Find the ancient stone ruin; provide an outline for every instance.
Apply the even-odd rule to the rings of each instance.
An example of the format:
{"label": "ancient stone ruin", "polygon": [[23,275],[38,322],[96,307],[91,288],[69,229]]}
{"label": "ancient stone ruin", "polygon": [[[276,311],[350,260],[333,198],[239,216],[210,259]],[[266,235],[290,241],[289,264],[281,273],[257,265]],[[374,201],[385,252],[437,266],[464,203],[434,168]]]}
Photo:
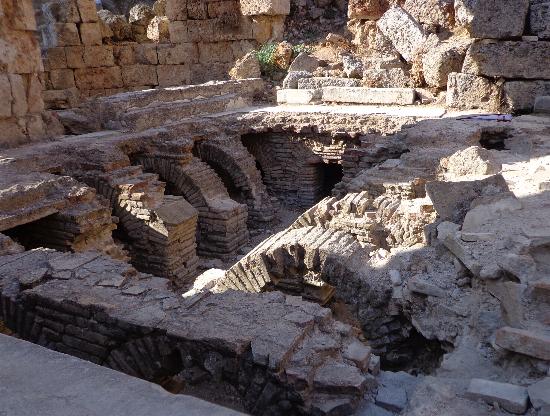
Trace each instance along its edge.
{"label": "ancient stone ruin", "polygon": [[550,415],[550,0],[0,0],[0,415],[253,415],[459,416]]}

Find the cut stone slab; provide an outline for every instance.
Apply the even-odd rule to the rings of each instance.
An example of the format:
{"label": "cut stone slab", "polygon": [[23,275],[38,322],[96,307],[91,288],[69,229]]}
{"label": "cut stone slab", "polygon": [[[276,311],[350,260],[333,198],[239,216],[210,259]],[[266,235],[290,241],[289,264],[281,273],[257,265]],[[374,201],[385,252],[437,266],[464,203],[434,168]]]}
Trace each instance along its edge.
{"label": "cut stone slab", "polygon": [[533,111],[536,98],[539,96],[550,96],[550,81],[535,80],[537,81],[508,81],[504,83],[503,90],[503,99],[509,111],[528,112]]}
{"label": "cut stone slab", "polygon": [[474,42],[468,51],[463,65],[462,72],[475,75],[481,75],[491,77],[502,77],[512,79],[516,78],[525,79],[550,79],[550,65],[548,65],[550,53],[550,42],[546,41],[532,42],[510,41],[487,41],[483,40]]}
{"label": "cut stone slab", "polygon": [[448,107],[460,109],[489,109],[495,105],[493,101],[497,91],[496,85],[486,78],[474,75],[461,73],[451,73],[448,77],[447,86],[446,103]]}
{"label": "cut stone slab", "polygon": [[447,85],[449,73],[460,72],[462,67],[467,48],[467,43],[450,40],[439,44],[434,48],[429,49],[422,59],[423,74],[427,84],[432,87],[441,88]]}
{"label": "cut stone slab", "polygon": [[535,409],[539,409],[545,407],[550,407],[550,376],[538,382],[533,384],[528,387],[528,392],[530,400],[532,404]]}
{"label": "cut stone slab", "polygon": [[545,1],[543,2],[533,3],[530,5],[529,18],[529,33],[536,36],[540,39],[550,40],[550,1]]}
{"label": "cut stone slab", "polygon": [[324,87],[322,90],[322,100],[326,102],[348,103],[371,104],[398,105],[412,105],[415,101],[416,93],[414,89],[408,88],[373,88],[359,87],[355,88],[343,87]]}
{"label": "cut stone slab", "polygon": [[523,34],[525,25],[526,18],[529,7],[529,0],[455,0],[455,16],[457,24],[466,28],[472,37],[476,38],[497,39],[504,39],[512,37],[518,37]]}
{"label": "cut stone slab", "polygon": [[322,95],[321,90],[317,89],[281,89],[277,91],[277,102],[280,104],[309,104],[320,100]]}
{"label": "cut stone slab", "polygon": [[93,363],[53,351],[31,343],[0,334],[0,375],[0,390],[3,394],[0,404],[0,414],[24,416],[45,415],[68,416],[85,414],[91,416],[124,416],[128,415],[143,416],[149,415],[168,416],[180,414],[191,416],[207,415],[218,416],[243,415],[238,412],[186,395],[176,395],[168,393],[157,385]]}
{"label": "cut stone slab", "polygon": [[369,361],[371,354],[371,348],[357,340],[355,340],[347,346],[343,353],[344,358],[354,362],[363,370],[368,368]]}
{"label": "cut stone slab", "polygon": [[303,78],[298,81],[298,89],[317,89],[325,87],[361,87],[361,80],[352,78],[325,77],[313,77],[309,78]]}
{"label": "cut stone slab", "polygon": [[426,35],[421,25],[408,13],[402,8],[398,6],[394,6],[387,11],[377,23],[377,26],[380,30],[391,42],[395,48],[407,62],[411,61],[417,51],[426,40]]}
{"label": "cut stone slab", "polygon": [[466,393],[467,397],[476,400],[480,399],[490,404],[496,403],[505,410],[517,414],[522,414],[526,412],[528,403],[528,399],[527,388],[507,383],[502,383],[481,379],[472,379]]}
{"label": "cut stone slab", "polygon": [[240,0],[240,6],[241,12],[244,16],[267,15],[271,16],[282,15],[288,15],[290,12],[290,0]]}
{"label": "cut stone slab", "polygon": [[535,98],[534,111],[536,113],[543,113],[550,114],[550,96],[543,96]]}
{"label": "cut stone slab", "polygon": [[550,360],[550,336],[536,332],[509,327],[504,327],[496,331],[496,336],[495,341],[497,345],[508,350],[544,360]]}
{"label": "cut stone slab", "polygon": [[341,363],[329,361],[318,369],[314,377],[314,385],[319,391],[333,394],[336,393],[356,393],[364,391],[366,387],[366,378],[362,375],[357,367]]}

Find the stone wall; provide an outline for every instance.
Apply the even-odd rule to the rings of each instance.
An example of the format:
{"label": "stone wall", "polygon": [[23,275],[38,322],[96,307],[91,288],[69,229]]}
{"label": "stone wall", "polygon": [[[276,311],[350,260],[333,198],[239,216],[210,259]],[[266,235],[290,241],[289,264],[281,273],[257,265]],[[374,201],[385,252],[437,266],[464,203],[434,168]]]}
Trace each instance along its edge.
{"label": "stone wall", "polygon": [[[45,100],[49,108],[67,108],[73,106],[82,98],[110,95],[121,92],[199,83],[212,80],[228,78],[228,71],[236,61],[261,43],[282,37],[286,8],[267,7],[273,3],[267,1],[263,7],[252,8],[233,0],[212,1],[174,0],[166,1],[166,16],[158,17],[169,25],[169,39],[163,38],[155,42],[143,36],[134,36],[124,40],[114,35],[116,27],[110,30],[107,23],[99,17],[92,0],[52,0],[47,3],[37,5],[44,56],[46,85]],[[131,33],[136,24],[128,27]]]}
{"label": "stone wall", "polygon": [[39,46],[35,36],[36,26],[31,0],[1,0],[0,5],[0,148],[12,146],[30,140],[36,140],[42,138],[45,134],[45,128],[42,114],[44,107],[41,95],[42,86],[39,76],[43,69],[40,57]]}

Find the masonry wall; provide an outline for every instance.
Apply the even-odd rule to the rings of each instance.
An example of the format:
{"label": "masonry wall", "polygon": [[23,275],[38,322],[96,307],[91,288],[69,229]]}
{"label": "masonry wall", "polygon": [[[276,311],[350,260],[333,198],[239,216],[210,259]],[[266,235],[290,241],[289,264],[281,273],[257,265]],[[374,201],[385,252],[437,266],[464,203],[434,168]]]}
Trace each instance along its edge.
{"label": "masonry wall", "polygon": [[140,42],[130,41],[118,41],[107,33],[105,25],[96,12],[93,0],[51,0],[48,4],[63,3],[63,12],[51,13],[52,8],[41,3],[35,5],[39,18],[45,67],[46,105],[50,108],[71,108],[83,98],[116,94],[120,92],[198,83],[228,78],[228,72],[236,60],[262,43],[282,36],[286,10],[268,8],[248,10],[235,0],[210,1],[182,0],[167,0],[166,8],[170,38],[155,42],[139,37]]}
{"label": "masonry wall", "polygon": [[45,134],[44,122],[42,116],[44,106],[41,94],[42,86],[38,74],[43,70],[36,33],[36,25],[31,0],[0,0],[0,148],[12,146],[21,143],[42,138]]}

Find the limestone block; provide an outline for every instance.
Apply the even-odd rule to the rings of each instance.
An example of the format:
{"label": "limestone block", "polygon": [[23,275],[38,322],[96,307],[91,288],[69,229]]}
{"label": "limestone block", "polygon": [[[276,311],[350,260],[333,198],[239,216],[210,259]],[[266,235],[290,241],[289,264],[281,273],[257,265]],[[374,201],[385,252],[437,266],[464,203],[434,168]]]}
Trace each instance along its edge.
{"label": "limestone block", "polygon": [[188,19],[197,20],[204,20],[208,19],[207,3],[203,1],[199,0],[187,0],[187,13]]}
{"label": "limestone block", "polygon": [[187,20],[187,5],[186,1],[178,0],[166,0],[166,15],[170,21],[170,22],[181,21]]}
{"label": "limestone block", "polygon": [[27,97],[28,109],[29,113],[42,113],[44,110],[44,104],[43,100],[42,95],[43,86],[37,74],[31,74],[28,76]]}
{"label": "limestone block", "polygon": [[107,10],[101,10],[97,13],[103,24],[111,31],[113,40],[121,41],[126,40],[131,38],[132,34],[132,30],[131,26],[127,21],[125,17],[121,15],[115,15]]}
{"label": "limestone block", "polygon": [[550,81],[508,81],[504,83],[503,90],[503,100],[507,109],[510,111],[529,112],[533,110],[536,97],[541,96],[550,95]]}
{"label": "limestone block", "polygon": [[51,15],[54,21],[58,23],[79,23],[81,20],[78,8],[77,0],[52,0],[54,1],[44,2],[43,7],[43,12]]}
{"label": "limestone block", "polygon": [[471,74],[495,77],[533,79],[550,79],[550,68],[548,56],[550,58],[550,42],[546,41],[532,42],[510,41],[475,41],[468,51],[463,66],[462,72]]}
{"label": "limestone block", "polygon": [[80,38],[77,27],[75,23],[54,23],[55,37],[55,45],[60,46],[67,46],[78,45],[81,43]]}
{"label": "limestone block", "polygon": [[154,14],[157,16],[166,16],[166,8],[167,0],[156,0],[152,7]]}
{"label": "limestone block", "polygon": [[529,19],[529,27],[528,29],[530,34],[535,35],[540,39],[550,40],[550,1],[545,2],[530,4]]}
{"label": "limestone block", "polygon": [[404,9],[420,23],[432,24],[449,29],[453,27],[454,23],[454,5],[452,0],[406,0],[403,6]]}
{"label": "limestone block", "polygon": [[88,67],[114,66],[114,62],[113,47],[111,46],[104,45],[100,46],[84,46],[84,64]]}
{"label": "limestone block", "polygon": [[187,22],[183,21],[169,21],[169,29],[170,39],[172,43],[185,43],[190,41],[188,33],[188,27]]}
{"label": "limestone block", "polygon": [[47,49],[46,58],[47,69],[60,69],[67,68],[67,60],[65,52],[65,48],[61,47],[54,48]]}
{"label": "limestone block", "polygon": [[260,43],[264,43],[270,40],[274,41],[278,41],[283,38],[284,28],[284,16],[254,16],[252,19],[252,35],[255,40]]}
{"label": "limestone block", "polygon": [[391,105],[410,105],[414,104],[416,95],[414,89],[406,88],[371,88],[357,87],[353,88],[339,87],[324,87],[322,99],[327,102],[349,103],[368,104]]}
{"label": "limestone block", "polygon": [[170,37],[169,27],[169,23],[168,18],[164,16],[160,17],[159,16],[155,16],[148,25],[147,30],[147,38],[151,40],[156,42],[169,41]]}
{"label": "limestone block", "polygon": [[0,67],[5,66],[7,72],[20,74],[29,73],[43,72],[43,66],[38,41],[34,33],[30,32],[16,31],[11,31],[1,35],[3,36],[0,39]]}
{"label": "limestone block", "polygon": [[66,62],[66,67],[75,69],[78,68],[83,68],[87,66],[84,62],[84,46],[71,46],[63,48],[65,52]]}
{"label": "limestone block", "polygon": [[277,103],[282,104],[309,104],[320,101],[322,95],[321,90],[317,89],[281,89],[277,91]]}
{"label": "limestone block", "polygon": [[529,0],[455,0],[455,17],[458,25],[465,27],[473,38],[505,39],[512,37],[518,37],[523,34],[527,14],[529,6]]}
{"label": "limestone block", "polygon": [[27,97],[25,83],[23,76],[16,74],[7,74],[11,85],[12,109],[13,115],[20,117],[25,116],[28,111]]}
{"label": "limestone block", "polygon": [[415,54],[425,41],[426,37],[422,26],[417,22],[404,10],[398,6],[394,6],[387,11],[377,23],[377,26],[381,31],[391,42],[395,48],[407,62],[411,61]]}
{"label": "limestone block", "polygon": [[240,0],[241,12],[244,16],[265,15],[288,15],[290,12],[290,0]]}
{"label": "limestone block", "polygon": [[7,74],[0,74],[0,118],[7,118],[12,116],[11,106],[13,99],[11,93],[11,87],[9,79]]}
{"label": "limestone block", "polygon": [[184,85],[189,84],[190,80],[190,67],[187,65],[158,65],[157,68],[158,85],[163,87],[172,86]]}
{"label": "limestone block", "polygon": [[128,19],[129,23],[147,27],[151,19],[155,17],[154,13],[151,7],[143,3],[138,3],[130,9],[129,13],[129,17]]}
{"label": "limestone block", "polygon": [[527,388],[506,383],[501,383],[488,380],[478,379],[472,379],[466,393],[466,396],[476,400],[480,399],[490,404],[497,403],[505,410],[517,414],[523,414],[527,410],[528,400]]}
{"label": "limestone block", "polygon": [[177,44],[159,45],[157,51],[159,64],[164,65],[172,65],[188,63],[194,63],[198,62],[198,50],[196,45],[192,43],[183,43],[181,44]]}
{"label": "limestone block", "polygon": [[94,22],[92,23],[84,23],[80,24],[80,35],[82,44],[87,45],[102,45],[102,37],[101,28],[98,22]]}
{"label": "limestone block", "polygon": [[455,42],[451,39],[439,44],[434,48],[429,49],[422,58],[422,64],[424,79],[429,86],[437,88],[442,88],[446,86],[449,74],[453,72],[460,72],[462,67],[468,45],[461,42]]}
{"label": "limestone block", "polygon": [[550,407],[550,377],[547,377],[535,383],[534,383],[528,387],[528,392],[530,400],[536,410],[545,407]]}
{"label": "limestone block", "polygon": [[370,68],[365,71],[363,75],[365,82],[365,86],[376,88],[408,88],[411,84],[410,78],[408,72],[402,68],[396,68],[380,69]]}
{"label": "limestone block", "polygon": [[111,88],[119,88],[123,87],[122,77],[120,67],[112,66],[114,67],[86,68],[76,69],[74,74],[77,87],[82,90],[89,90]]}
{"label": "limestone block", "polygon": [[550,114],[550,96],[538,96],[535,101],[534,110],[535,113],[539,113]]}
{"label": "limestone block", "polygon": [[234,61],[234,57],[231,48],[227,42],[216,42],[212,43],[203,43],[198,45],[199,57],[199,63],[203,64],[207,64],[215,62],[222,62],[229,63]]}
{"label": "limestone block", "polygon": [[74,74],[72,69],[59,69],[50,71],[49,76],[51,84],[53,89],[66,89],[75,87],[75,81]]}
{"label": "limestone block", "polygon": [[374,20],[378,20],[384,13],[388,7],[388,2],[383,0],[350,0],[348,6],[348,15],[349,19]]}
{"label": "limestone block", "polygon": [[127,66],[121,67],[122,78],[125,86],[157,85],[158,84],[156,67],[153,65],[134,65],[132,66]]}
{"label": "limestone block", "polygon": [[289,68],[289,71],[301,71],[314,72],[319,66],[319,59],[312,55],[306,52],[300,52],[292,62]]}
{"label": "limestone block", "polygon": [[[29,0],[11,1],[11,8],[9,8],[5,11],[6,19],[10,27],[16,30],[31,31],[35,31],[36,27],[35,14],[32,1]],[[2,14],[2,7],[0,4],[0,17]]]}
{"label": "limestone block", "polygon": [[330,77],[313,77],[309,78],[302,78],[298,80],[298,89],[317,89],[330,86],[345,87],[357,87],[361,86],[361,81],[357,79],[344,78]]}
{"label": "limestone block", "polygon": [[222,1],[210,2],[207,4],[208,8],[208,18],[216,18],[226,16],[237,16],[240,14],[239,3],[236,1],[230,0]]}
{"label": "limestone block", "polygon": [[77,2],[79,12],[80,16],[82,22],[96,22],[99,20],[97,11],[96,10],[96,5],[94,0],[76,0]]}
{"label": "limestone block", "polygon": [[261,76],[260,64],[255,51],[247,53],[243,58],[238,59],[233,67],[229,72],[230,77],[233,79],[237,79],[258,78]]}
{"label": "limestone block", "polygon": [[450,73],[448,79],[446,101],[448,107],[460,109],[491,109],[495,106],[494,99],[497,93],[497,87],[489,80],[483,77],[469,74],[455,73]]}
{"label": "limestone block", "polygon": [[306,71],[288,71],[287,75],[283,81],[283,86],[282,84],[283,89],[297,89],[298,87],[298,83],[300,79],[307,78],[311,77],[311,73]]}
{"label": "limestone block", "polygon": [[115,45],[113,47],[113,53],[115,61],[115,65],[120,66],[128,66],[138,64],[151,64],[153,65],[158,63],[157,50],[156,45],[150,44],[141,44],[133,43],[135,44]]}
{"label": "limestone block", "polygon": [[527,355],[544,360],[550,360],[550,336],[544,335],[543,333],[530,331],[509,327],[505,327],[497,330],[495,340],[496,344],[503,348],[519,353]]}

